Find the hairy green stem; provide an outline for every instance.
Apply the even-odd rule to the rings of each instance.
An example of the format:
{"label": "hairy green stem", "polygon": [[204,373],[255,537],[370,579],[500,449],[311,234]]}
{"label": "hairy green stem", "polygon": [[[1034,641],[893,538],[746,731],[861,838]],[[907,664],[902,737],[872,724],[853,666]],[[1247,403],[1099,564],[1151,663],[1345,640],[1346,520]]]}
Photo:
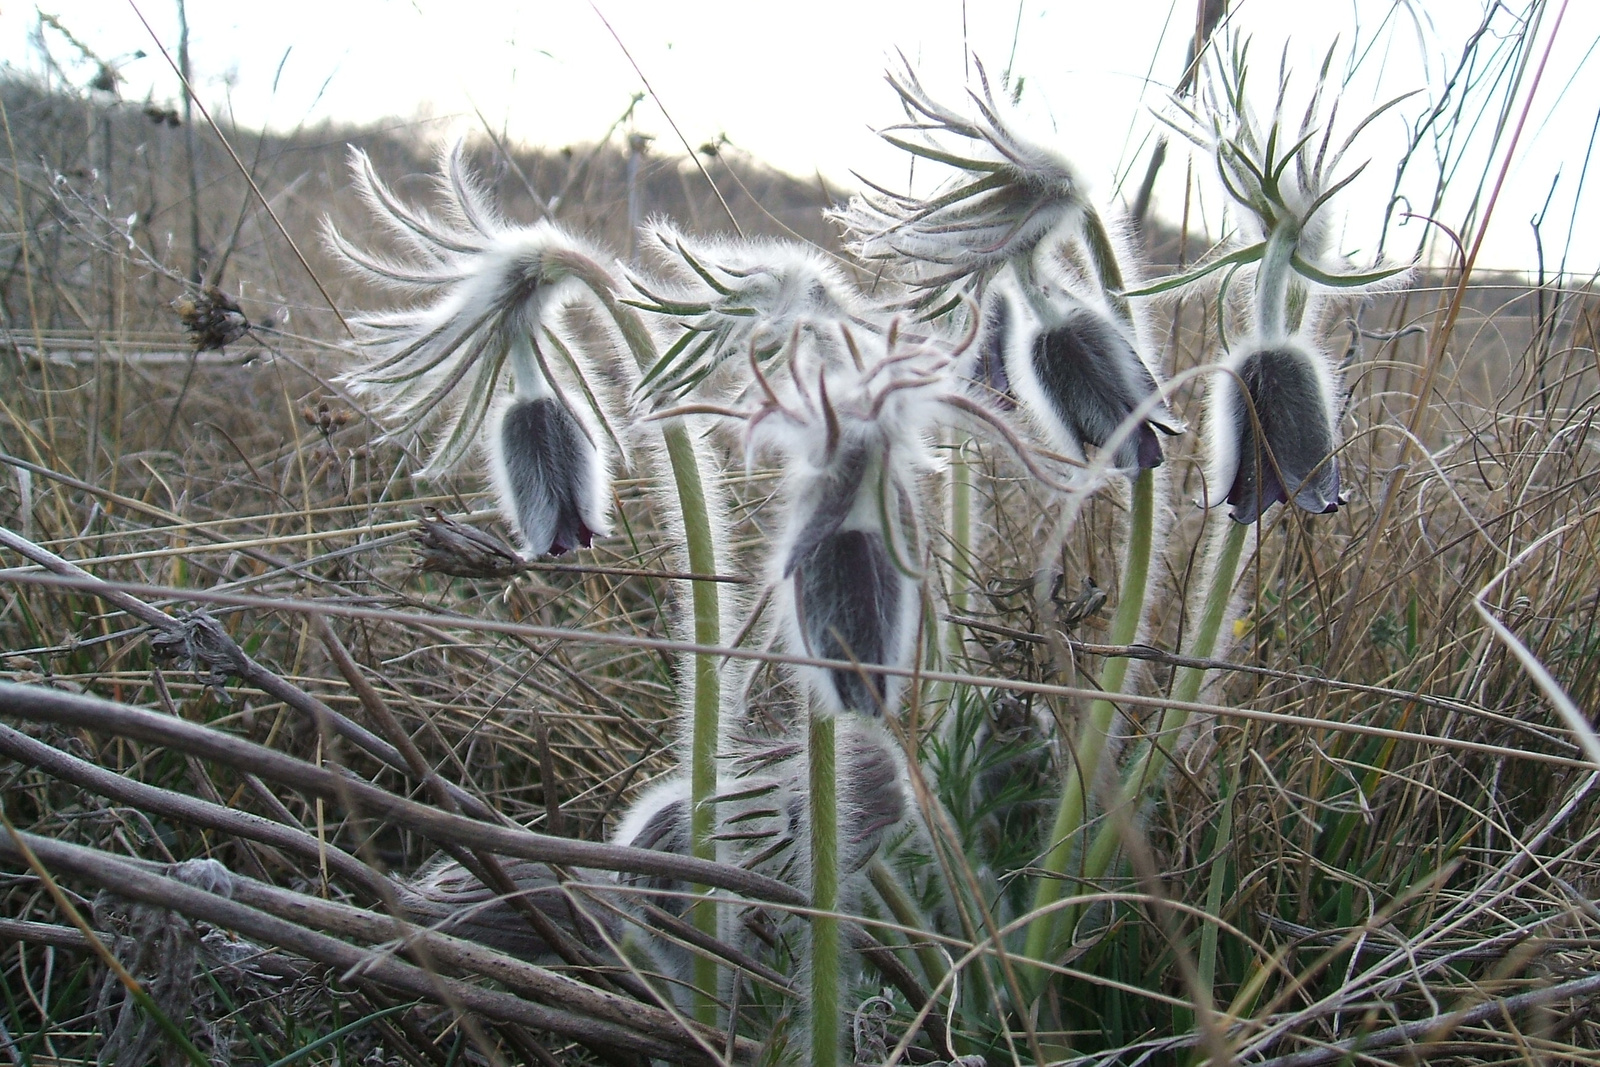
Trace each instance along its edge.
{"label": "hairy green stem", "polygon": [[[1116,712],[1115,704],[1106,698],[1092,701],[1074,749],[1075,762],[1068,773],[1042,865],[1045,875],[1038,880],[1033,906],[1036,913],[1059,900],[1073,845],[1083,826],[1088,791],[1092,788]],[[1151,470],[1142,470],[1134,481],[1128,548],[1120,600],[1114,617],[1109,641],[1116,646],[1134,642],[1144,611],[1154,527],[1154,476]],[[1024,956],[1043,961],[1054,945],[1059,916],[1036,914],[1027,927]],[[1129,661],[1122,657],[1107,661],[1101,680],[1101,689],[1110,695],[1122,692]]]}
{"label": "hairy green stem", "polygon": [[[716,757],[720,719],[720,680],[714,655],[695,655],[692,666],[693,689],[691,749],[691,851],[696,858],[716,859],[714,835],[715,811],[711,799],[716,789]],[[688,429],[681,423],[674,423],[663,430],[681,507],[690,572],[698,574],[716,574],[715,546],[703,482]],[[716,582],[696,581],[691,584],[695,643],[713,647],[720,644],[720,606]],[[697,1020],[708,1025],[716,1025],[718,969],[715,960],[705,955],[695,956],[695,1012]],[[714,937],[719,932],[716,906],[704,898],[694,904],[693,921],[697,929]]]}
{"label": "hairy green stem", "polygon": [[[926,930],[929,925],[916,903],[906,891],[893,871],[881,858],[875,858],[868,867],[868,876],[871,884],[898,923],[909,930]],[[943,985],[948,969],[944,958],[932,941],[914,940],[912,946],[931,988],[937,989]],[[908,933],[906,937],[915,939],[916,935]]]}
{"label": "hairy green stem", "polygon": [[[1249,526],[1228,520],[1210,579],[1200,619],[1186,655],[1201,660],[1213,656],[1221,626],[1233,592],[1239,563]],[[1141,742],[1128,762],[1117,802],[1125,809],[1139,804],[1143,795],[1155,788],[1170,765],[1170,745],[1187,724],[1190,712],[1181,708],[1165,708],[1156,731]],[[1119,838],[1115,823],[1108,819],[1091,844],[1085,865],[1085,877],[1092,879],[1104,874],[1117,850]],[[1207,672],[1197,667],[1181,667],[1174,681],[1173,700],[1190,704],[1197,699]]]}
{"label": "hairy green stem", "polygon": [[1093,267],[1108,302],[1124,325],[1131,329],[1135,326],[1132,311],[1124,292],[1125,284],[1112,239],[1100,216],[1092,207],[1084,205],[1082,231]]}
{"label": "hairy green stem", "polygon": [[809,752],[812,906],[818,913],[811,918],[811,1067],[835,1067],[838,1058],[840,1014],[840,934],[838,920],[832,914],[838,908],[838,821],[836,783],[835,717],[812,716],[810,720]]}
{"label": "hairy green stem", "polygon": [[[713,796],[716,788],[716,757],[720,727],[721,692],[717,656],[697,653],[692,659],[689,682],[692,686],[690,754],[691,806],[691,854],[698,859],[716,860]],[[664,423],[662,433],[677,491],[690,573],[714,576],[717,572],[716,544],[706,485],[688,428],[681,420]],[[660,357],[653,339],[636,310],[618,301],[610,274],[590,259],[574,252],[553,253],[546,267],[555,277],[566,271],[584,283],[606,311],[642,370],[648,371]],[[692,581],[691,588],[694,643],[710,647],[721,645],[719,589],[715,581]],[[717,1023],[718,966],[713,958],[697,954],[694,966],[694,1011],[697,1021],[711,1026]],[[699,899],[693,907],[692,920],[698,930],[714,937],[718,932],[717,906],[710,899]],[[707,887],[696,886],[696,892],[707,893]]]}
{"label": "hairy green stem", "polygon": [[1293,272],[1292,259],[1298,246],[1300,231],[1298,221],[1286,216],[1273,230],[1257,271],[1256,286],[1257,327],[1263,339],[1274,340],[1287,336],[1291,318],[1290,302]]}

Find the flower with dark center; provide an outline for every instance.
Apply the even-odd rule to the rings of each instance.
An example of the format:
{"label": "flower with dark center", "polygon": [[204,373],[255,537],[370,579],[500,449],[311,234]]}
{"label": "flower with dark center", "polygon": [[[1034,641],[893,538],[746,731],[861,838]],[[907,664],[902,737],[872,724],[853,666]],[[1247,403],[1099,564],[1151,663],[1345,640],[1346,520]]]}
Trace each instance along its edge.
{"label": "flower with dark center", "polygon": [[1160,398],[1155,378],[1126,332],[1094,306],[1053,288],[1036,310],[1042,320],[1031,330],[1019,330],[1008,345],[1007,365],[1013,388],[1060,449],[1081,459],[1085,445],[1103,449],[1112,443],[1121,427],[1132,419],[1140,419],[1116,444],[1110,464],[1121,471],[1156,467],[1162,463],[1162,449],[1155,431],[1174,436],[1185,429]]}
{"label": "flower with dark center", "polygon": [[1238,375],[1238,382],[1221,379],[1211,391],[1211,448],[1215,466],[1209,477],[1213,504],[1224,494],[1235,522],[1254,523],[1272,504],[1291,502],[1313,515],[1336,511],[1341,501],[1337,450],[1337,385],[1327,362],[1296,341],[1287,340],[1244,347],[1242,358],[1231,358],[1223,364]]}

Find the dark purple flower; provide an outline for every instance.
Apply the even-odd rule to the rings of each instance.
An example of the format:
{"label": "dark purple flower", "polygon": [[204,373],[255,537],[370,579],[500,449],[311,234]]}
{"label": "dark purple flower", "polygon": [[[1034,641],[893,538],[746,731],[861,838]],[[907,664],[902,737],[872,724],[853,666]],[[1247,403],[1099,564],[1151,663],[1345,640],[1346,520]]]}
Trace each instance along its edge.
{"label": "dark purple flower", "polygon": [[[1052,320],[1010,345],[1008,364],[1012,383],[1027,407],[1044,423],[1062,450],[1081,456],[1085,445],[1104,448],[1144,403],[1159,394],[1155,378],[1128,336],[1107,316],[1088,305],[1067,297]],[[1159,398],[1136,427],[1119,442],[1111,462],[1119,470],[1154,468],[1162,463],[1162,449],[1155,430],[1172,436],[1185,428]]]}
{"label": "dark purple flower", "polygon": [[[854,442],[840,445],[831,466],[816,474],[797,497],[794,510],[800,524],[785,560],[784,577],[793,581],[793,621],[806,654],[817,658],[853,660],[864,665],[901,665],[907,656],[912,617],[918,598],[917,583],[896,565],[885,538],[878,498],[877,474],[882,467],[881,444]],[[885,675],[842,668],[827,670],[827,682],[817,687],[828,705],[869,717],[882,716],[899,684]]]}
{"label": "dark purple flower", "polygon": [[1212,504],[1224,493],[1234,521],[1253,524],[1273,504],[1290,502],[1313,515],[1336,511],[1340,503],[1340,482],[1337,458],[1337,387],[1328,363],[1297,342],[1288,340],[1247,346],[1241,359],[1231,357],[1223,364],[1237,373],[1239,381],[1217,380],[1211,391],[1211,444],[1214,466],[1210,480]]}
{"label": "dark purple flower", "polygon": [[504,511],[513,519],[528,552],[533,555],[558,555],[590,544],[594,535],[605,533],[604,468],[589,432],[558,397],[518,398],[505,407],[489,440],[493,474]]}

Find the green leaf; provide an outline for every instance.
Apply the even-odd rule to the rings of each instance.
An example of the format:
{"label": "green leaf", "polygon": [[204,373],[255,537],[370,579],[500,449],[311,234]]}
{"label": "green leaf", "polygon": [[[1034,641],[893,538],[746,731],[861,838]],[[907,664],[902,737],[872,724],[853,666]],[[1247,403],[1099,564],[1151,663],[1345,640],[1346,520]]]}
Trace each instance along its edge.
{"label": "green leaf", "polygon": [[705,283],[720,295],[725,296],[731,295],[732,290],[716,279],[707,268],[703,267],[679,240],[675,246],[680,256]]}
{"label": "green leaf", "polygon": [[1267,243],[1261,242],[1218,258],[1184,273],[1163,278],[1134,290],[1125,291],[1122,295],[1126,297],[1152,296],[1188,285],[1224,267],[1249,264],[1260,260],[1265,252]]}
{"label": "green leaf", "polygon": [[980,160],[942,151],[930,146],[921,145],[884,133],[881,138],[890,144],[916,156],[944,163],[962,170],[992,172],[1002,169],[1007,165],[1001,162]]}
{"label": "green leaf", "polygon": [[422,1001],[414,1001],[407,1003],[395,1005],[369,1014],[320,1037],[288,1055],[273,1062],[269,1067],[287,1067],[305,1058],[313,1053],[374,1022],[417,1006]]}
{"label": "green leaf", "polygon": [[1295,271],[1304,277],[1321,285],[1334,288],[1356,288],[1376,284],[1411,270],[1410,265],[1357,274],[1334,274],[1326,272],[1303,259],[1296,253],[1291,255],[1291,265]]}

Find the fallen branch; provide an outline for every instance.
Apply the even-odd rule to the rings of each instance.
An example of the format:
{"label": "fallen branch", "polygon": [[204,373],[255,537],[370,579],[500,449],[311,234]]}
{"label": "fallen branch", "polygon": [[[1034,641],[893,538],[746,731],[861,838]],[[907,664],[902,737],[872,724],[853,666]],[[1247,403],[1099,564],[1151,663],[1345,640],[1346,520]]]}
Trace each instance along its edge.
{"label": "fallen branch", "polygon": [[727,890],[783,906],[806,907],[809,898],[791,885],[735,866],[650,850],[553,837],[514,827],[485,823],[398,797],[346,772],[341,774],[233,736],[166,715],[97,698],[0,681],[0,715],[71,726],[171,747],[279,782],[326,799],[345,802],[364,813],[410,829],[436,843],[457,845],[543,862],[665,877]]}

